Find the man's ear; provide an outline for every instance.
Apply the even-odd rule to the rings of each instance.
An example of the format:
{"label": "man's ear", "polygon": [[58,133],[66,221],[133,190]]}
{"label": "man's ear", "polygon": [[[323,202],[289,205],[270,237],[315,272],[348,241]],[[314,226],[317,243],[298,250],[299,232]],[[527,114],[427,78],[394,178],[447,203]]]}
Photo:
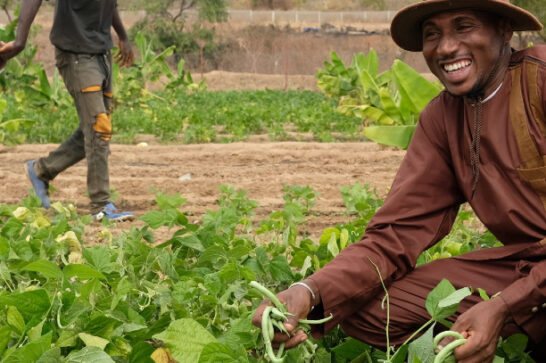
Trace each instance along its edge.
{"label": "man's ear", "polygon": [[505,42],[506,43],[510,43],[511,40],[513,36],[513,28],[510,21],[507,19],[502,19],[500,22],[499,26],[501,30],[503,38]]}

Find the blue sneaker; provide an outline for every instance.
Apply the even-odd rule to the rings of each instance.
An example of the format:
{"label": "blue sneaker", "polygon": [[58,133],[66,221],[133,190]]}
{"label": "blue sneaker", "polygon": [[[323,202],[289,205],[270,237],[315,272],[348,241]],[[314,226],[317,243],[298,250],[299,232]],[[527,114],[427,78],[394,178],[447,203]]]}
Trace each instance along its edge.
{"label": "blue sneaker", "polygon": [[113,222],[122,221],[129,221],[135,218],[133,212],[121,212],[117,210],[115,206],[112,203],[106,204],[103,210],[93,215],[93,219],[100,222],[104,218],[108,219],[108,220]]}
{"label": "blue sneaker", "polygon": [[48,189],[49,187],[48,183],[38,178],[35,172],[34,167],[36,160],[32,160],[25,163],[26,173],[33,187],[35,193],[40,199],[44,208],[50,208],[50,201],[48,193]]}

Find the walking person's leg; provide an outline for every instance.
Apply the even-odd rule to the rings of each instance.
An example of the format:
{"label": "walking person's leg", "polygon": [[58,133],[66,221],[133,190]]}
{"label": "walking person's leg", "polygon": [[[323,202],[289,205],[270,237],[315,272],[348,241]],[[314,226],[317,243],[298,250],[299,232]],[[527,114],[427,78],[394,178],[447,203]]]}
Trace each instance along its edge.
{"label": "walking person's leg", "polygon": [[[80,117],[80,124],[75,132],[64,142],[56,149],[48,154],[48,156],[35,160],[28,161],[25,166],[29,178],[38,197],[42,200],[42,204],[45,208],[49,208],[50,204],[48,193],[49,182],[55,178],[60,173],[71,166],[85,158],[84,137]],[[74,54],[61,51],[57,49],[55,54],[56,60],[56,65],[60,73],[70,94],[74,97],[74,65],[77,60]]]}

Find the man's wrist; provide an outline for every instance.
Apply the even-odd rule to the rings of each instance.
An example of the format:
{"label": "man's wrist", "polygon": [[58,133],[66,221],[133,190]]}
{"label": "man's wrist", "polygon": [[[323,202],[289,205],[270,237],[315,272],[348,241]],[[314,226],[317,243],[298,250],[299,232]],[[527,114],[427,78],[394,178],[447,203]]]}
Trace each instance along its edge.
{"label": "man's wrist", "polygon": [[508,323],[513,322],[513,318],[509,307],[505,300],[499,295],[491,300],[497,301],[496,302],[500,312],[503,316],[503,319],[504,323]]}
{"label": "man's wrist", "polygon": [[313,307],[319,305],[321,301],[320,294],[318,287],[316,283],[316,282],[309,278],[306,279],[301,282],[305,284],[311,289],[313,293],[312,300],[312,305]]}
{"label": "man's wrist", "polygon": [[294,287],[299,286],[303,288],[308,292],[310,300],[309,299],[310,303],[311,311],[315,306],[319,305],[321,301],[319,292],[318,287],[314,281],[308,278],[302,281],[296,282],[291,284],[289,287],[290,288]]}

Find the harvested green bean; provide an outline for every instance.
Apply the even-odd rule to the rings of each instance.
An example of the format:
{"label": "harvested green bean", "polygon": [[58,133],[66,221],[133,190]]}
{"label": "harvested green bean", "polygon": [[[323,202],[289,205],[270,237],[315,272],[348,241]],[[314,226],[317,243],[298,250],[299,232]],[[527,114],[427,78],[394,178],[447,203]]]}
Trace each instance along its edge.
{"label": "harvested green bean", "polygon": [[262,315],[262,336],[264,340],[264,342],[268,341],[270,342],[272,338],[269,333],[269,331],[270,319],[269,314],[272,308],[271,306],[267,306],[264,311]]}
{"label": "harvested green bean", "polygon": [[269,298],[278,310],[284,313],[286,312],[286,308],[285,307],[272,292],[257,282],[256,281],[252,281],[251,280],[250,285],[262,293],[265,297]]}
{"label": "harvested green bean", "polygon": [[279,347],[279,349],[277,353],[277,358],[279,359],[283,359],[283,356],[285,345],[283,342]]}
{"label": "harvested green bean", "polygon": [[[288,332],[284,326],[284,322],[288,319],[288,316],[293,316],[272,292],[257,282],[253,281],[249,284],[260,292],[264,297],[269,299],[275,306],[268,305],[263,311],[261,324],[262,336],[265,347],[265,354],[270,361],[274,363],[279,363],[284,361],[285,356],[283,356],[285,348],[284,343],[280,345],[279,350],[275,356],[272,345],[275,332],[275,328],[281,332],[288,335]],[[296,330],[301,330],[308,331],[306,325],[317,324],[321,324],[328,321],[333,318],[333,314],[328,317],[323,319],[317,320],[299,319]],[[315,346],[310,340],[306,340],[302,345],[304,359],[311,358],[315,351]]]}
{"label": "harvested green bean", "polygon": [[301,319],[297,321],[301,324],[305,324],[316,325],[322,324],[332,319],[334,315],[330,314],[331,315],[327,317],[319,320],[313,320]]}
{"label": "harvested green bean", "polygon": [[273,326],[283,333],[288,335],[288,333],[282,322],[274,319],[271,319],[271,322]]}
{"label": "harvested green bean", "polygon": [[446,331],[437,335],[434,339],[433,343],[435,350],[438,346],[439,342],[443,339],[447,337],[451,337],[458,338],[444,347],[443,347],[434,359],[434,363],[441,363],[452,353],[454,349],[463,344],[467,341],[460,333],[453,331]]}
{"label": "harvested green bean", "polygon": [[434,338],[433,342],[434,348],[438,348],[437,347],[440,341],[447,337],[453,337],[459,339],[464,339],[464,337],[459,333],[455,331],[445,331],[440,333]]}
{"label": "harvested green bean", "polygon": [[284,321],[288,319],[286,315],[288,314],[282,312],[278,309],[275,307],[274,307],[271,312],[272,317],[276,318],[276,319]]}

